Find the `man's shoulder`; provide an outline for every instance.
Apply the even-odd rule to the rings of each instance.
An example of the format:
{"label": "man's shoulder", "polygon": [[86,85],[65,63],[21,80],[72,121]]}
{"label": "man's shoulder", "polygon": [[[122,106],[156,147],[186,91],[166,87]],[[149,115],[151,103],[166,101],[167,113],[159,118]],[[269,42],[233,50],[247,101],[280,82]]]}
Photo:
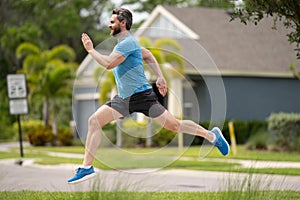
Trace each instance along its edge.
{"label": "man's shoulder", "polygon": [[123,48],[132,50],[136,49],[140,49],[141,48],[138,42],[135,37],[130,34],[131,35],[127,35],[126,38],[125,38],[118,43],[118,46]]}
{"label": "man's shoulder", "polygon": [[127,43],[139,44],[137,40],[132,34],[129,34],[125,36],[124,40],[120,41],[122,42]]}

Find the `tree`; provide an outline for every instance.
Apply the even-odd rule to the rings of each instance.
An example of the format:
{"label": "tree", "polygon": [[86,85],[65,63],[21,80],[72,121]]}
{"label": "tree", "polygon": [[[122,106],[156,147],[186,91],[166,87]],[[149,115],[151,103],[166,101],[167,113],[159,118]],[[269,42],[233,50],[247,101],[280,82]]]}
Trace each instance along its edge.
{"label": "tree", "polygon": [[75,59],[75,53],[72,48],[65,45],[61,45],[57,46],[50,50],[42,51],[36,46],[30,43],[23,43],[16,49],[16,54],[19,59],[23,59],[23,68],[22,72],[26,73],[29,86],[30,92],[31,97],[37,96],[43,98],[43,118],[46,128],[49,128],[49,115],[51,115],[52,121],[52,126],[54,134],[57,134],[56,115],[57,99],[68,97],[71,98],[71,81],[74,77],[77,65],[73,62]]}
{"label": "tree", "polygon": [[198,0],[196,5],[202,7],[219,8],[232,8],[233,6],[232,0]]}
{"label": "tree", "polygon": [[231,0],[146,0],[142,1],[130,0],[124,0],[122,4],[123,5],[133,5],[140,4],[140,6],[134,6],[138,8],[134,9],[135,12],[145,12],[149,13],[152,12],[157,5],[173,6],[186,7],[193,7],[197,6],[204,7],[223,8],[232,8],[233,4]]}
{"label": "tree", "polygon": [[[2,42],[2,37],[9,37],[10,35],[9,29],[15,29],[18,33],[18,37],[10,37],[9,40],[16,40],[17,44],[16,46],[14,42],[12,48],[6,48],[1,45],[1,49],[5,51],[9,50],[13,53],[18,45],[23,42],[30,42],[40,46],[43,50],[61,44],[66,44],[78,51],[78,55],[83,55],[78,57],[78,61],[81,60],[84,55],[84,50],[81,45],[80,36],[82,32],[87,31],[96,35],[95,40],[96,41],[103,39],[100,29],[105,24],[102,20],[101,16],[114,5],[111,1],[91,0],[82,1],[80,0],[74,0],[70,1],[66,0],[46,1],[29,0],[23,1],[18,1],[2,0],[0,3],[0,27],[1,29],[0,34],[1,44]],[[27,37],[28,32],[36,33],[35,37]],[[35,29],[25,29],[28,28],[28,24]],[[19,39],[17,42],[16,38]],[[15,65],[19,63],[14,63]]]}
{"label": "tree", "polygon": [[[103,30],[104,23],[101,17],[107,10],[111,10],[114,4],[110,1],[92,0],[71,0],[57,0],[53,1],[23,0],[16,1],[6,0],[1,0],[0,3],[0,86],[0,94],[7,94],[6,87],[6,75],[15,73],[22,68],[22,60],[17,59],[15,52],[17,47],[24,42],[29,42],[41,48],[41,50],[49,49],[60,44],[66,44],[76,50],[76,55],[77,63],[81,61],[85,55],[85,51],[81,44],[80,37],[81,33],[87,31],[91,34],[95,35],[95,42],[100,42],[106,38],[108,28]],[[0,105],[0,113],[2,113],[1,123],[5,121],[10,121],[6,125],[12,124],[15,119],[8,115],[8,104]],[[3,120],[6,116],[7,120]],[[7,97],[3,96],[1,99]]]}
{"label": "tree", "polygon": [[141,5],[134,9],[135,12],[148,12],[148,13],[152,12],[154,8],[158,5],[176,5],[181,6],[179,5],[186,6],[190,5],[191,1],[192,0],[146,0],[142,1],[130,0],[124,0],[122,4],[123,5],[131,5],[139,3]]}
{"label": "tree", "polygon": [[256,24],[265,17],[273,17],[274,21],[274,28],[276,28],[276,22],[282,21],[285,27],[290,31],[287,36],[290,43],[296,43],[296,49],[295,49],[298,59],[300,59],[300,1],[298,0],[245,0],[245,6],[243,9],[239,9],[235,10],[234,15],[233,13],[232,19],[240,19],[241,23],[247,24],[248,22]]}

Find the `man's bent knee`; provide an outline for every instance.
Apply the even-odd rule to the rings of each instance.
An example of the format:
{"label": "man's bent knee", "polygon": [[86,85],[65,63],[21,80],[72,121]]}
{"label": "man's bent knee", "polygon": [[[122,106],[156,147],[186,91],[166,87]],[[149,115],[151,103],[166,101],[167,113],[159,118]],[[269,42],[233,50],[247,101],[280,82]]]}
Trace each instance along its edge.
{"label": "man's bent knee", "polygon": [[179,120],[175,120],[169,123],[167,123],[165,124],[165,128],[173,132],[179,132],[180,128],[180,121]]}
{"label": "man's bent knee", "polygon": [[101,124],[97,119],[97,118],[94,114],[90,116],[88,120],[88,124],[90,128],[102,128]]}

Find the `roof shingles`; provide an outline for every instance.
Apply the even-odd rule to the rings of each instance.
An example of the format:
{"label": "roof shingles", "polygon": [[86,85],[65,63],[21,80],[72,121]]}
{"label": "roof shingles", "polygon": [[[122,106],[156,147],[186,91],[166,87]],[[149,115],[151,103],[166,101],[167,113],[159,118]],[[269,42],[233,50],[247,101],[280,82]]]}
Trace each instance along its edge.
{"label": "roof shingles", "polygon": [[[256,26],[250,23],[247,26],[243,24],[238,20],[230,21],[230,17],[226,11],[222,9],[192,8],[181,8],[169,6],[164,6],[165,9],[185,24],[201,37],[197,41],[208,53],[221,71],[233,71],[263,73],[273,72],[271,73],[291,74],[289,70],[289,66],[292,61],[298,63],[294,49],[295,46],[290,44],[286,35],[288,32],[281,22],[277,22],[277,30],[272,30],[273,22],[273,18],[265,18]],[[186,42],[180,42],[184,49],[192,50],[189,48],[185,47]]]}

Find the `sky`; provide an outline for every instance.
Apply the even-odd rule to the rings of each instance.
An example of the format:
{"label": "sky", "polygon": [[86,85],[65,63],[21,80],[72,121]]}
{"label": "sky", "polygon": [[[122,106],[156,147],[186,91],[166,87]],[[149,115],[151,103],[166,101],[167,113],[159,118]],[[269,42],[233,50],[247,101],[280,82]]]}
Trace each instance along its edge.
{"label": "sky", "polygon": [[[133,23],[138,23],[143,20],[147,18],[150,14],[146,12],[142,13],[133,12],[133,10],[139,7],[139,2],[135,3],[137,4],[131,5],[123,5],[122,7],[130,10],[131,12],[132,10],[133,18]],[[105,25],[108,25],[111,14],[112,13],[106,13],[101,16],[101,20],[108,23]],[[122,4],[123,0],[112,0],[112,2],[116,4],[117,8],[118,7]]]}

